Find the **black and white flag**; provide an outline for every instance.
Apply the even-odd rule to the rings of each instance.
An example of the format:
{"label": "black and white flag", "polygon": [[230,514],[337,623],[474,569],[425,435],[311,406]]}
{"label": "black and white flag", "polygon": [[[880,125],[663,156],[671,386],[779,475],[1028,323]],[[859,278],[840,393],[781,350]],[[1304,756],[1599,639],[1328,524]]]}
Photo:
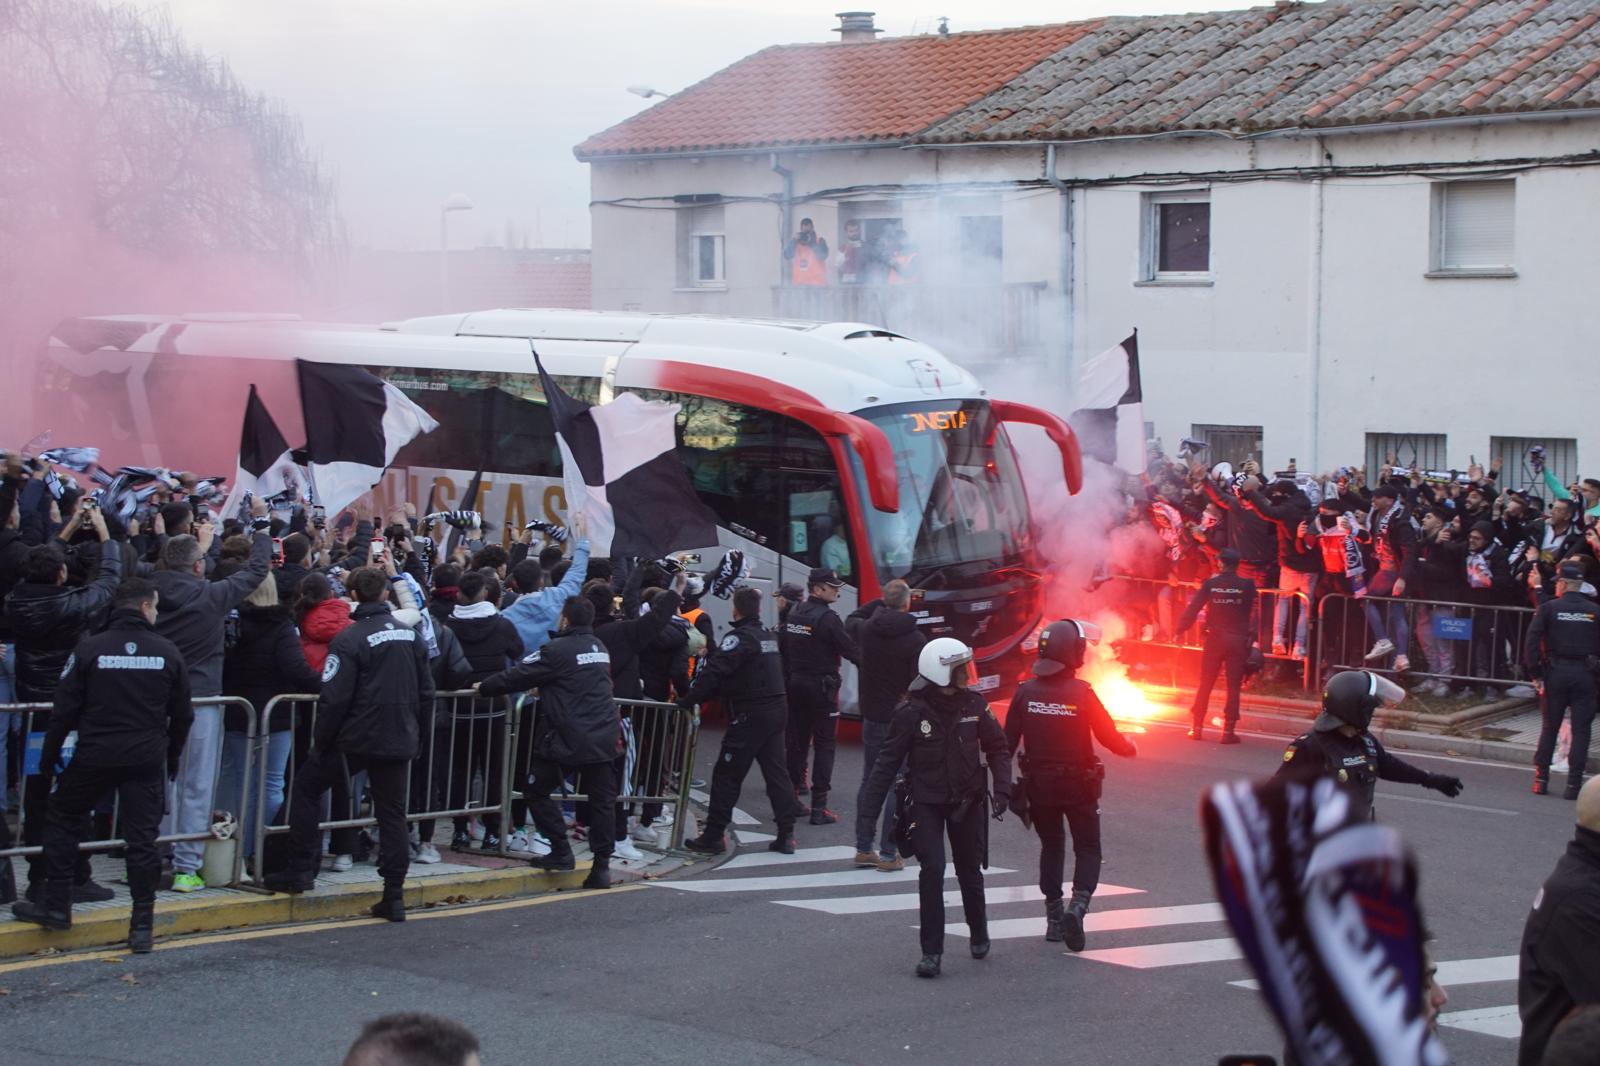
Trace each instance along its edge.
{"label": "black and white flag", "polygon": [[402,447],[418,436],[438,428],[436,420],[394,386],[356,366],[296,361],[307,442],[305,450],[317,501],[332,516],[375,486]]}
{"label": "black and white flag", "polygon": [[256,387],[252,384],[249,391],[241,433],[237,467],[229,494],[221,509],[222,516],[229,518],[236,516],[247,492],[258,498],[266,498],[278,495],[301,481],[287,441],[259,397]]}
{"label": "black and white flag", "polygon": [[610,403],[594,406],[572,398],[547,374],[535,350],[534,355],[561,452],[569,515],[587,514],[593,556],[657,558],[677,549],[717,545],[717,517],[700,502],[676,453],[677,404],[646,400],[625,391]]}
{"label": "black and white flag", "polygon": [[1121,343],[1086,361],[1078,377],[1074,394],[1079,407],[1069,419],[1084,455],[1134,474],[1143,474],[1148,467],[1137,338],[1136,331]]}

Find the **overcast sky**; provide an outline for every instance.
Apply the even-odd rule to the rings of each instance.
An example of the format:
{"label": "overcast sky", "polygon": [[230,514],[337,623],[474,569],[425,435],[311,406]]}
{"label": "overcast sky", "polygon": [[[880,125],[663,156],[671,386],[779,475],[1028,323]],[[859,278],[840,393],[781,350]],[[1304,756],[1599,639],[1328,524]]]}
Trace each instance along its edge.
{"label": "overcast sky", "polygon": [[[455,192],[467,195],[476,209],[452,217],[452,246],[504,242],[508,225],[536,246],[588,246],[588,168],[574,160],[571,148],[585,137],[649,106],[625,87],[642,83],[670,93],[770,44],[834,40],[835,12],[850,3],[791,0],[585,0],[274,0],[132,0],[139,7],[168,10],[190,43],[228,62],[246,86],[280,100],[301,117],[309,141],[338,178],[343,214],[355,245],[404,249],[438,248],[440,203]],[[1067,21],[1103,15],[1215,10],[1248,6],[1235,0],[866,0],[889,36],[931,31],[942,14],[956,31]]]}

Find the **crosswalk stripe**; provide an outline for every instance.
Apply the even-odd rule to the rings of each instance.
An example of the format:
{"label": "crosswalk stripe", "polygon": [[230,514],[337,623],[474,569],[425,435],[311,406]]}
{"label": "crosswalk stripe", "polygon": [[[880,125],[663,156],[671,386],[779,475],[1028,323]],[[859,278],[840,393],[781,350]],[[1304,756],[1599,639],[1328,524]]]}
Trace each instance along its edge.
{"label": "crosswalk stripe", "polygon": [[1138,969],[1147,969],[1239,959],[1243,957],[1242,949],[1232,937],[1150,945],[1086,950],[1073,957]]}
{"label": "crosswalk stripe", "polygon": [[1437,1020],[1440,1025],[1507,1039],[1518,1039],[1522,1033],[1518,1008],[1514,1005],[1442,1013]]}
{"label": "crosswalk stripe", "polygon": [[[1084,928],[1088,932],[1147,929],[1175,925],[1215,922],[1225,920],[1225,915],[1219,904],[1195,904],[1148,908],[1129,908],[1090,913],[1085,917]],[[1028,937],[1043,937],[1047,920],[1041,916],[1021,918],[992,920],[988,923],[989,938],[1001,940]],[[970,935],[966,923],[953,923],[946,926],[947,934],[965,937]]]}
{"label": "crosswalk stripe", "polygon": [[[737,806],[732,809],[731,818],[732,824],[736,826],[743,825],[760,825],[760,820],[752,816]],[[703,790],[692,789],[690,795],[692,799],[709,808],[710,802],[709,794]]]}
{"label": "crosswalk stripe", "polygon": [[798,849],[792,855],[767,851],[740,855],[720,866],[719,871],[792,864],[822,862],[833,862],[852,859],[856,853],[852,846],[829,846],[825,847]]}
{"label": "crosswalk stripe", "polygon": [[[1517,980],[1519,971],[1519,955],[1507,955],[1438,962],[1436,980],[1448,990],[1453,986]],[[1232,986],[1250,989],[1259,989],[1259,983],[1253,979],[1230,982]]]}
{"label": "crosswalk stripe", "polygon": [[742,828],[733,831],[735,838],[740,845],[772,842],[776,839],[775,835]]}
{"label": "crosswalk stripe", "polygon": [[[795,900],[778,900],[772,901],[781,905],[836,915],[852,915],[898,911],[916,911],[919,907],[919,896],[915,892],[864,896],[850,896]],[[1042,901],[1045,897],[1036,886],[1012,886],[986,887],[986,898],[989,905]],[[1145,890],[1106,884],[1101,884],[1096,891],[1096,898],[1140,894]],[[959,890],[945,893],[946,904],[960,904]]]}
{"label": "crosswalk stripe", "polygon": [[[883,883],[900,883],[916,880],[920,873],[915,867],[888,873],[875,870],[852,870],[800,875],[743,877],[646,882],[653,887],[700,893],[716,893],[762,891],[797,891],[809,889],[826,889]],[[990,867],[990,874],[1014,873],[1010,868]],[[946,872],[946,879],[955,877],[953,868]]]}

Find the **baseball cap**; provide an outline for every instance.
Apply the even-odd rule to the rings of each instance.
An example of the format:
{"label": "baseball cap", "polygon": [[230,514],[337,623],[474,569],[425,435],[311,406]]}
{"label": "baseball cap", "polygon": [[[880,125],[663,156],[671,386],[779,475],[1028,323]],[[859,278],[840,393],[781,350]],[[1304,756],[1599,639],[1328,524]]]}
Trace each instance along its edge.
{"label": "baseball cap", "polygon": [[837,588],[845,584],[832,568],[820,567],[811,569],[808,576],[808,582],[809,586],[824,585]]}
{"label": "baseball cap", "polygon": [[790,582],[785,582],[780,587],[778,593],[781,597],[792,602],[805,599],[805,591],[798,583]]}
{"label": "baseball cap", "polygon": [[1231,563],[1236,564],[1241,561],[1241,555],[1236,549],[1230,548],[1224,548],[1219,552],[1218,557],[1221,562],[1225,564]]}
{"label": "baseball cap", "polygon": [[1558,576],[1563,579],[1582,581],[1585,577],[1585,570],[1582,564],[1570,561],[1561,564],[1558,571]]}

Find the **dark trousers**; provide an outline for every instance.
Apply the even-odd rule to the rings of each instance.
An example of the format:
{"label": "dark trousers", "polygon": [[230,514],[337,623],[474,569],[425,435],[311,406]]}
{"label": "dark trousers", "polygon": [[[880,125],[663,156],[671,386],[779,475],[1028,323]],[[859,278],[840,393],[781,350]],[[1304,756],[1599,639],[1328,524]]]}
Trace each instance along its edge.
{"label": "dark trousers", "polygon": [[1224,717],[1227,728],[1232,728],[1239,717],[1240,692],[1250,641],[1249,635],[1211,632],[1207,634],[1202,656],[1199,682],[1191,712],[1194,719],[1203,723],[1208,710],[1211,693],[1219,674],[1225,671],[1226,685],[1226,700],[1224,708]]}
{"label": "dark trousers", "polygon": [[971,940],[980,941],[988,938],[984,888],[981,870],[986,830],[986,803],[968,803],[964,817],[956,818],[960,805],[915,803],[916,826],[912,842],[920,865],[918,878],[921,949],[926,956],[943,954],[945,927],[944,883],[947,835]]}
{"label": "dark trousers", "polygon": [[156,843],[164,811],[165,789],[164,762],[132,767],[89,767],[75,761],[57,778],[55,791],[50,795],[43,844],[44,879],[48,881],[64,881],[74,878],[74,869],[80,859],[77,846],[90,833],[90,815],[97,802],[112,790],[120,800],[120,828],[126,843],[127,869],[159,869],[160,858]]}
{"label": "dark trousers", "polygon": [[317,870],[321,851],[319,821],[322,797],[342,778],[366,770],[379,832],[379,871],[387,885],[403,882],[410,861],[406,806],[411,760],[371,758],[357,755],[343,755],[335,750],[314,751],[295,777],[290,803],[290,872],[313,875]]}
{"label": "dark trousers", "polygon": [[745,713],[730,707],[729,712],[733,720],[724,736],[710,784],[710,803],[704,829],[706,837],[721,837],[731,821],[732,812],[752,764],[759,764],[775,821],[781,833],[792,831],[796,819],[802,810],[785,764],[784,753],[786,716],[782,704]]}
{"label": "dark trousers", "polygon": [[1542,728],[1535,755],[1535,765],[1548,773],[1563,718],[1570,708],[1572,718],[1572,742],[1569,757],[1569,779],[1581,779],[1585,773],[1592,726],[1597,704],[1597,686],[1595,677],[1583,663],[1554,662],[1544,680],[1545,685]]}
{"label": "dark trousers", "polygon": [[610,861],[615,840],[613,819],[607,816],[616,803],[617,783],[613,763],[608,761],[566,767],[534,754],[530,763],[527,793],[528,810],[537,829],[556,847],[567,842],[567,833],[559,804],[550,795],[561,786],[568,771],[576,775],[578,787],[587,797],[593,816],[588,824],[591,852],[597,860]]}
{"label": "dark trousers", "polygon": [[1101,832],[1098,805],[1095,801],[1062,806],[1033,804],[1032,813],[1035,830],[1041,842],[1040,867],[1040,889],[1048,901],[1062,899],[1067,829],[1071,834],[1074,855],[1073,894],[1092,895],[1098,885],[1102,861]]}
{"label": "dark trousers", "polygon": [[[449,805],[453,810],[466,807],[473,771],[482,772],[485,784],[484,805],[496,810],[480,815],[487,832],[498,834],[500,830],[498,809],[502,800],[502,763],[504,756],[504,715],[494,717],[458,718],[453,721],[451,740]],[[459,831],[466,831],[467,817],[455,817],[454,828]]]}
{"label": "dark trousers", "polygon": [[[449,771],[448,747],[449,743],[448,718],[443,718],[443,724],[437,721],[432,729],[424,729],[421,734],[423,749],[411,763],[411,775],[409,809],[416,811],[437,809],[445,794]],[[420,843],[426,844],[432,842],[436,829],[436,820],[428,819],[417,823]]]}
{"label": "dark trousers", "polygon": [[[25,778],[22,787],[22,803],[21,844],[27,848],[44,844],[52,788],[56,779],[53,773],[42,772]],[[28,856],[29,884],[42,883],[46,877],[44,856]],[[90,860],[88,854],[79,854],[75,861],[75,868],[72,876],[75,883],[82,884],[91,878]]]}
{"label": "dark trousers", "polygon": [[835,756],[837,727],[840,713],[838,703],[838,680],[837,676],[796,678],[792,678],[789,692],[786,737],[788,774],[792,782],[798,783],[804,779],[810,748],[816,748],[811,780],[811,801],[813,809],[824,809],[831,787],[831,777]]}

